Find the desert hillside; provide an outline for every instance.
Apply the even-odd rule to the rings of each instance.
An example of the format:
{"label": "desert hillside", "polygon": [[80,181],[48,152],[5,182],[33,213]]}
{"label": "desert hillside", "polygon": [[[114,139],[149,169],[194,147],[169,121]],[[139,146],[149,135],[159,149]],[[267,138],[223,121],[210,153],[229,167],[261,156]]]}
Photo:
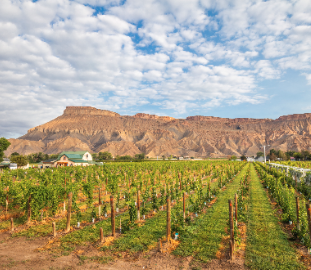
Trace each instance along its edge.
{"label": "desert hillside", "polygon": [[23,154],[42,152],[50,154],[68,150],[72,151],[85,150],[92,152],[108,151],[115,155],[133,155],[143,152],[148,156],[153,157],[165,155],[190,156],[203,157],[207,156],[242,155],[253,155],[262,150],[258,147],[264,144],[268,144],[275,149],[300,151],[311,149],[311,114],[306,114],[282,116],[275,120],[263,119],[238,118],[234,119],[205,116],[190,116],[185,119],[177,119],[167,116],[159,116],[140,113],[133,116],[122,116],[116,113],[91,107],[67,107],[62,115],[47,123],[30,129],[25,135],[17,139],[10,139],[11,145],[6,152],[6,156],[16,152]]}

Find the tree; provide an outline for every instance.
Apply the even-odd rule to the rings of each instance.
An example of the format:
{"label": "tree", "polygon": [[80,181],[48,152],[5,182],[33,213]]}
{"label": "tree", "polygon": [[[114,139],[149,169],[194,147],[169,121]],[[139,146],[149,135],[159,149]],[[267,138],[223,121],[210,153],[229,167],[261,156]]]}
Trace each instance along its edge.
{"label": "tree", "polygon": [[283,159],[281,160],[286,160],[287,158],[287,157],[283,151],[282,150],[278,150],[277,153],[278,158]]}
{"label": "tree", "polygon": [[228,159],[231,160],[236,160],[238,158],[234,155],[233,155]]}
{"label": "tree", "polygon": [[270,157],[270,160],[273,161],[277,159],[277,158],[276,154],[272,152],[269,157]]}
{"label": "tree", "polygon": [[49,158],[49,156],[48,155],[41,152],[37,153],[35,153],[31,155],[31,158],[29,158],[30,161],[36,163],[38,163]]}
{"label": "tree", "polygon": [[116,160],[119,160],[128,161],[132,160],[132,157],[129,155],[121,156],[117,155]]}
{"label": "tree", "polygon": [[102,156],[108,160],[110,160],[114,159],[113,155],[109,152],[107,151],[105,152],[104,152]]}
{"label": "tree", "polygon": [[240,158],[242,161],[247,160],[246,156],[244,155],[243,154]]}
{"label": "tree", "polygon": [[[27,160],[28,158],[29,163],[38,163],[44,160],[52,159],[56,159],[58,158],[58,154],[50,154],[52,155],[45,154],[41,152],[37,153],[34,153],[27,155]],[[14,153],[11,155],[12,156]]]}
{"label": "tree", "polygon": [[111,153],[107,151],[103,152],[99,152],[98,155],[98,159],[101,160],[112,160],[113,158]]}
{"label": "tree", "polygon": [[260,156],[264,156],[264,153],[260,151],[258,152],[257,152],[256,156],[257,154],[257,158],[262,157]]}
{"label": "tree", "polygon": [[49,158],[47,159],[57,159],[59,155],[60,154],[53,154],[49,155]]}
{"label": "tree", "polygon": [[93,153],[92,156],[93,160],[97,160],[98,158],[98,157],[97,153]]}
{"label": "tree", "polygon": [[15,156],[11,157],[11,163],[16,163],[18,167],[19,166],[24,166],[28,164],[28,160],[26,156],[20,155],[19,156]]}
{"label": "tree", "polygon": [[140,153],[142,154],[136,154],[135,157],[136,159],[143,160],[145,159],[145,153]]}
{"label": "tree", "polygon": [[310,154],[310,152],[305,150],[303,151],[301,151],[302,157],[305,161],[306,160]]}
{"label": "tree", "polygon": [[270,155],[273,154],[277,155],[277,151],[275,149],[271,149],[270,151]]}
{"label": "tree", "polygon": [[17,152],[13,152],[11,155],[11,157],[13,156],[17,156],[21,155]]}
{"label": "tree", "polygon": [[295,154],[293,155],[296,160],[301,160],[302,158],[302,154],[299,152],[295,152],[297,153],[293,153]]}
{"label": "tree", "polygon": [[289,157],[293,157],[293,156],[295,152],[293,151],[288,151],[284,153]]}
{"label": "tree", "polygon": [[165,160],[166,156],[165,158],[165,155],[162,155],[162,159]]}
{"label": "tree", "polygon": [[0,162],[2,162],[3,161],[4,151],[7,150],[7,149],[11,144],[8,140],[3,137],[1,138],[0,139]]}

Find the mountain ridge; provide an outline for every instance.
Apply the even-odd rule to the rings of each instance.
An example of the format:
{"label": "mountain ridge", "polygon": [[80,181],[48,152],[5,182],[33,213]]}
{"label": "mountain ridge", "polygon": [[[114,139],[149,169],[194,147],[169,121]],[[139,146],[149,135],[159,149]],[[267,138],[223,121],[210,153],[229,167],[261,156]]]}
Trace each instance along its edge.
{"label": "mountain ridge", "polygon": [[108,110],[102,110],[87,106],[67,106],[62,115],[42,125],[29,129],[26,134],[17,139],[10,139],[11,145],[4,154],[9,155],[14,152],[22,154],[28,154],[40,151],[49,154],[53,154],[68,150],[76,151],[83,150],[92,152],[107,151],[111,152],[114,156],[127,154],[134,155],[142,152],[151,157],[166,155],[205,157],[214,157],[228,155],[253,155],[262,150],[259,146],[268,144],[273,148],[285,151],[291,150],[298,151],[311,149],[311,113],[280,116],[276,119],[236,118],[224,118],[209,116],[189,116],[184,119],[178,119],[168,116],[161,116],[139,113],[133,116],[122,115]]}

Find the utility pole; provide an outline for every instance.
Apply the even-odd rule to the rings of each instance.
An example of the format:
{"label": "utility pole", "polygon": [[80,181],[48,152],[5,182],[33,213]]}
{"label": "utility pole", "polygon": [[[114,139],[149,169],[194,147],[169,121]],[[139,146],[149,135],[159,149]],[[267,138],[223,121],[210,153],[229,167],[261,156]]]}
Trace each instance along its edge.
{"label": "utility pole", "polygon": [[265,148],[271,146],[269,145],[264,145],[259,148],[263,147],[264,151],[264,161],[266,164],[266,157]]}

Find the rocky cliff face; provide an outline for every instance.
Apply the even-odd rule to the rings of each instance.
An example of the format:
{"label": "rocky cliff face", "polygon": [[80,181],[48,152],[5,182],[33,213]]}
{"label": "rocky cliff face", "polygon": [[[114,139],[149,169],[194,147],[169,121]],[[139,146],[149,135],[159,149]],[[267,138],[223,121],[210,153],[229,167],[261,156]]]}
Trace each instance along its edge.
{"label": "rocky cliff face", "polygon": [[115,155],[134,155],[142,152],[151,157],[166,155],[207,156],[244,155],[253,155],[260,151],[260,145],[268,144],[275,149],[300,151],[301,150],[311,150],[311,114],[306,114],[282,116],[275,120],[263,119],[238,118],[234,119],[205,116],[191,116],[184,119],[175,119],[171,117],[151,115],[139,113],[134,116],[121,116],[114,112],[88,107],[67,107],[64,114],[49,122],[31,129],[23,136],[18,139],[10,139],[11,145],[6,152],[7,156],[16,151],[22,154],[27,154],[41,151],[50,154],[68,150],[72,151],[87,150],[91,152],[108,151]]}

